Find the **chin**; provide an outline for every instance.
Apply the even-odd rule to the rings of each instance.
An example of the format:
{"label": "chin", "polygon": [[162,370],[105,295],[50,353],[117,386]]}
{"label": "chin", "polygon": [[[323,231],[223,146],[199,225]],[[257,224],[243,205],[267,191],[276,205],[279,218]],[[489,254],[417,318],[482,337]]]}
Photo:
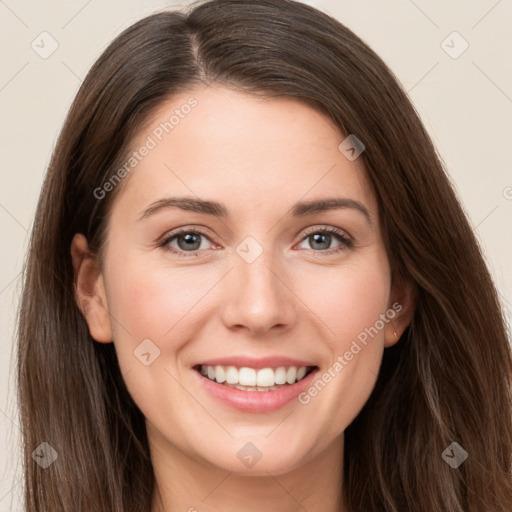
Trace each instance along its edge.
{"label": "chin", "polygon": [[242,475],[262,476],[286,474],[296,469],[306,461],[307,453],[303,443],[297,444],[284,440],[278,436],[271,440],[272,434],[267,438],[260,436],[244,436],[244,438],[232,439],[224,443],[219,442],[204,447],[205,451],[201,453],[196,450],[196,455],[222,470]]}

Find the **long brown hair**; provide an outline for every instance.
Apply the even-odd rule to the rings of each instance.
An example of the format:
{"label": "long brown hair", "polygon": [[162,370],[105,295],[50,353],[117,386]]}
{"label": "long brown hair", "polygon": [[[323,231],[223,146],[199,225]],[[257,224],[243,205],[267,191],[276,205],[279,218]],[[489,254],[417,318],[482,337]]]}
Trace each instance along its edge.
{"label": "long brown hair", "polygon": [[[154,109],[174,94],[202,84],[222,84],[253,94],[300,99],[329,116],[344,134],[355,134],[367,147],[362,156],[379,203],[382,230],[394,278],[413,281],[417,299],[413,321],[394,348],[387,348],[375,389],[359,415],[346,430],[343,490],[347,511],[483,512],[512,510],[512,356],[499,301],[479,247],[435,149],[404,90],[380,58],[344,25],[311,7],[291,0],[213,0],[195,6],[188,13],[162,12],[136,22],[115,39],[90,70],[73,103],[55,149],[40,196],[24,273],[24,287],[19,316],[18,378],[21,419],[24,441],[25,495],[27,512],[149,511],[155,486],[143,416],[125,388],[113,345],[94,342],[75,300],[70,245],[74,233],[84,233],[95,252],[102,248],[108,211],[120,186],[100,200],[92,192],[106,182],[125,161],[130,142]],[[46,470],[37,464],[31,453],[46,441],[59,456]],[[456,441],[469,455],[455,470],[441,454]]]}

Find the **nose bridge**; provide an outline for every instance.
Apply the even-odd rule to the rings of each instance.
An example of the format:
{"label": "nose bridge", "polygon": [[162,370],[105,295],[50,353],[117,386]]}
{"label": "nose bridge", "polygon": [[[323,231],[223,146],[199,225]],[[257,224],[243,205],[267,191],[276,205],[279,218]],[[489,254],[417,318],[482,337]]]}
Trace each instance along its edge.
{"label": "nose bridge", "polygon": [[237,247],[233,267],[228,285],[229,289],[229,300],[224,311],[224,320],[228,326],[242,325],[252,331],[266,331],[275,326],[289,326],[294,320],[293,295],[284,283],[288,279],[282,272],[275,251],[270,247],[265,247],[253,237],[249,235]]}

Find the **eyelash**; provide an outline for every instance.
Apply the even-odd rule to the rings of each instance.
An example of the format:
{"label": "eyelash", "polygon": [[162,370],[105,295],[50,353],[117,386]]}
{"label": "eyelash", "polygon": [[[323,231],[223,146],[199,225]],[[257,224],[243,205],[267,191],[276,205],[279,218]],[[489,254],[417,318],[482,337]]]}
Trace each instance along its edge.
{"label": "eyelash", "polygon": [[[316,252],[326,255],[337,253],[353,246],[353,241],[342,231],[333,227],[327,228],[312,228],[305,233],[304,234],[299,243],[303,242],[306,239],[312,234],[328,234],[335,235],[341,243],[337,248],[330,250],[320,250],[310,249]],[[200,251],[187,251],[177,250],[169,246],[169,243],[176,238],[183,234],[197,234],[209,239],[207,234],[196,228],[184,228],[172,233],[165,237],[162,241],[158,243],[158,247],[177,255],[181,257],[195,257],[200,256]]]}

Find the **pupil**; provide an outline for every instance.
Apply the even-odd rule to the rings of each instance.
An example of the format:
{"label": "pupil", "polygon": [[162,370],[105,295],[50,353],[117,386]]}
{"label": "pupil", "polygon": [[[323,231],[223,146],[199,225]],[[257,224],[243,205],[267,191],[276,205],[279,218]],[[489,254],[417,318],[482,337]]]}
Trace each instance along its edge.
{"label": "pupil", "polygon": [[[181,249],[186,250],[190,249],[191,250],[198,249],[200,245],[200,241],[198,235],[193,233],[188,233],[178,238],[178,244],[180,248]],[[185,243],[181,243],[182,240],[185,240]]]}
{"label": "pupil", "polygon": [[[178,238],[178,244],[182,250],[195,250],[199,248],[200,244],[200,240],[198,235],[193,233],[188,233]],[[329,248],[330,243],[331,235],[323,233],[317,233],[310,236],[310,238],[312,241],[313,248],[318,249],[325,249]],[[315,243],[317,245],[315,248]],[[181,241],[184,240],[184,243]]]}
{"label": "pupil", "polygon": [[[331,235],[323,233],[318,233],[313,235],[312,236],[313,240],[312,247],[316,249],[325,249],[329,248]],[[319,244],[322,246],[320,247],[314,247],[314,244]],[[323,241],[322,243],[322,239],[324,239]]]}

